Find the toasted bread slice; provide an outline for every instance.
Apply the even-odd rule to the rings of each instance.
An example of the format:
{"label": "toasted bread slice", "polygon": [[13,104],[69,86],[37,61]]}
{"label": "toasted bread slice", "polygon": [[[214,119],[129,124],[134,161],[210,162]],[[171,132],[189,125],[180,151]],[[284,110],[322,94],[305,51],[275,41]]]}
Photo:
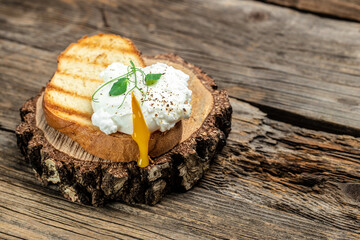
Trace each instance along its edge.
{"label": "toasted bread slice", "polygon": [[[91,104],[91,97],[96,88],[104,81],[99,76],[100,72],[113,62],[120,62],[126,65],[132,60],[137,67],[145,67],[144,61],[141,57],[139,52],[130,40],[116,35],[106,34],[100,34],[90,37],[85,36],[76,43],[71,44],[58,58],[58,66],[54,75],[48,84],[45,90],[43,105],[45,117],[49,125],[54,128],[67,135],[77,142],[88,152],[98,157],[108,160],[125,162],[136,161],[139,155],[139,151],[136,142],[132,139],[130,135],[118,133],[107,135],[99,130],[96,126],[92,125],[91,116],[93,112]],[[149,145],[149,155],[153,157],[158,156],[166,152],[175,146],[181,140],[182,126],[180,121],[173,129],[163,133],[158,132],[152,133]]]}

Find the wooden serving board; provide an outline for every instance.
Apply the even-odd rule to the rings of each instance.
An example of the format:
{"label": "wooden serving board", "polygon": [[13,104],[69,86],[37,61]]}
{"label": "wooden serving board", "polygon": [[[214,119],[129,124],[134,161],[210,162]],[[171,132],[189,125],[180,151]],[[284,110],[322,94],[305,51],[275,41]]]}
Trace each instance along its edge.
{"label": "wooden serving board", "polygon": [[169,54],[145,58],[147,66],[160,61],[185,72],[190,76],[189,87],[192,91],[192,110],[190,118],[182,122],[183,130],[180,143],[167,153],[153,159],[149,166],[145,168],[138,168],[135,162],[124,163],[111,161],[94,156],[87,152],[76,142],[64,134],[50,127],[46,121],[43,109],[43,91],[36,97],[28,101],[21,110],[23,120],[16,130],[19,141],[19,145],[27,159],[29,159],[39,179],[45,184],[50,183],[58,185],[64,196],[70,200],[87,204],[100,205],[107,201],[118,200],[130,203],[138,202],[150,204],[155,204],[168,192],[181,189],[188,190],[200,179],[208,168],[215,153],[223,147],[227,136],[230,130],[231,108],[226,91],[217,91],[214,81],[197,67],[186,62],[178,56]]}

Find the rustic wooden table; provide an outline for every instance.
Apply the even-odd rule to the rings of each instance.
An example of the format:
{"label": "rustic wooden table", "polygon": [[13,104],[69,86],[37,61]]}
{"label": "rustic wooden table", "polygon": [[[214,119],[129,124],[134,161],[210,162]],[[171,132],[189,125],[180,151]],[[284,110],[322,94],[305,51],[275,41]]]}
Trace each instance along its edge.
{"label": "rustic wooden table", "polygon": [[[232,0],[224,1],[148,1],[144,0],[116,1],[110,0],[90,1],[0,0],[0,93],[0,238],[42,239],[93,239],[120,238],[133,239],[360,239],[360,22],[360,1],[270,0],[265,2]],[[210,170],[194,189],[184,193],[172,193],[156,206],[137,205],[131,206],[120,203],[111,203],[99,209],[66,201],[52,186],[42,186],[35,178],[32,170],[24,161],[16,145],[15,128],[19,121],[19,108],[29,98],[36,95],[51,77],[56,68],[56,56],[70,43],[86,35],[92,35],[100,32],[113,33],[131,38],[144,54],[176,53],[214,77],[219,87],[228,90],[233,108],[232,132],[222,153],[216,157]]]}

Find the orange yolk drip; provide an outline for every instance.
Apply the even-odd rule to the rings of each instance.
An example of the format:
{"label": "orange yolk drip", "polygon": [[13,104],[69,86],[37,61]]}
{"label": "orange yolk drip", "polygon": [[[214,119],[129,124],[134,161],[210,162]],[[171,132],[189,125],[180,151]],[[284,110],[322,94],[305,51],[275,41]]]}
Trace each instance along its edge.
{"label": "orange yolk drip", "polygon": [[133,132],[132,137],[137,144],[139,148],[140,154],[137,164],[140,167],[147,167],[149,163],[148,151],[148,147],[150,136],[150,131],[149,131],[141,110],[140,105],[133,92],[132,93],[132,110],[133,128]]}

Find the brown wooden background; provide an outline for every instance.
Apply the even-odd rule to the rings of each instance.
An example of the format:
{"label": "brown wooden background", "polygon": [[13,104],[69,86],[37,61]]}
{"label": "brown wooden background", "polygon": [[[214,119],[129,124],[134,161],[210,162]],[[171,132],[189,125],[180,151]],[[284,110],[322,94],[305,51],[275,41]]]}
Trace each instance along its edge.
{"label": "brown wooden background", "polygon": [[[135,0],[130,1],[18,0],[0,0],[0,228],[0,237],[7,239],[17,238],[34,239],[109,239],[113,238],[142,239],[360,239],[360,233],[360,60],[360,0],[296,0],[241,1],[237,0],[215,1],[157,1]],[[119,34],[132,39],[143,54],[176,53],[188,61],[199,66],[216,80],[219,87],[228,90],[233,108],[233,128],[226,147],[216,159],[210,170],[194,189],[185,193],[173,193],[156,206],[137,205],[131,206],[120,203],[111,203],[100,209],[67,202],[53,187],[44,187],[36,180],[30,167],[24,161],[17,148],[14,130],[19,121],[19,109],[25,100],[37,94],[56,70],[56,57],[68,45],[85,35],[92,35],[100,32]]]}

